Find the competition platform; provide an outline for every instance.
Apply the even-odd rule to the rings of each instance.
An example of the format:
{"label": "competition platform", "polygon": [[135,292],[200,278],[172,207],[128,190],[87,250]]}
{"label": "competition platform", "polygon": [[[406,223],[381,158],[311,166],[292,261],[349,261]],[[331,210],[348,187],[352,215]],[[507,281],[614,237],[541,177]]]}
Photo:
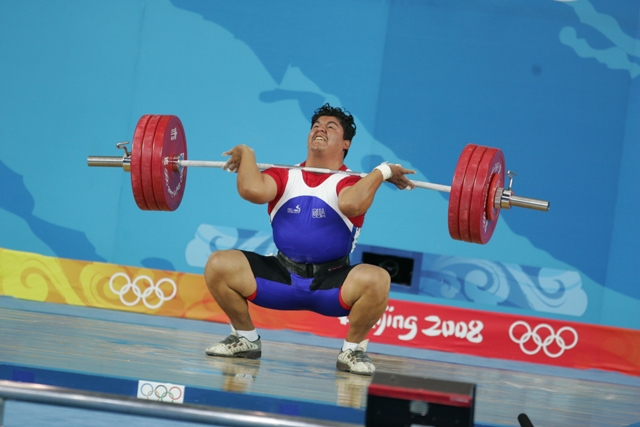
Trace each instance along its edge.
{"label": "competition platform", "polygon": [[[203,349],[229,334],[229,326],[221,323],[171,318],[93,308],[21,300],[10,297],[0,297],[0,380],[21,384],[40,384],[93,393],[227,409],[260,413],[264,417],[288,417],[317,420],[332,425],[365,425],[368,391],[372,378],[336,371],[335,364],[341,340],[297,332],[262,329],[263,356],[257,360],[219,358],[206,356]],[[640,426],[640,381],[636,377],[496,360],[371,343],[368,350],[379,372],[473,384],[476,388],[473,425],[480,427],[519,426],[518,415],[525,412],[535,426]],[[7,404],[6,419],[11,415]]]}

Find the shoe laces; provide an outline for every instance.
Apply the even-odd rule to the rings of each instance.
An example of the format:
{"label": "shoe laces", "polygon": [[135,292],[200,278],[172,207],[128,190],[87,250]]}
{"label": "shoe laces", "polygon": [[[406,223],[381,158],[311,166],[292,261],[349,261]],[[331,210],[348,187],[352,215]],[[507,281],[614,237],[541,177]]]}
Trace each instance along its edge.
{"label": "shoe laces", "polygon": [[222,343],[226,345],[235,344],[239,342],[240,340],[240,339],[235,333],[226,337],[222,342]]}
{"label": "shoe laces", "polygon": [[364,350],[359,347],[352,351],[352,355],[357,363],[361,362],[362,363],[372,363],[372,361],[368,355]]}

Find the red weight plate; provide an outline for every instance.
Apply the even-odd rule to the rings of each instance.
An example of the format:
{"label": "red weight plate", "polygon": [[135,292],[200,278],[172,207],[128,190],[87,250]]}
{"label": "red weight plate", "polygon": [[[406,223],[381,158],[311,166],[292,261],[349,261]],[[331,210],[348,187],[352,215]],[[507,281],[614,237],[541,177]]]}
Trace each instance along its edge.
{"label": "red weight plate", "polygon": [[186,138],[181,121],[177,116],[169,115],[161,118],[156,129],[154,140],[152,162],[152,175],[155,198],[161,210],[173,211],[178,208],[184,193],[186,182],[187,168],[175,169],[171,160],[181,157],[186,160],[187,156]]}
{"label": "red weight plate", "polygon": [[471,204],[469,221],[471,240],[475,243],[484,244],[488,242],[492,235],[498,220],[499,212],[497,212],[494,219],[490,220],[486,215],[488,202],[492,205],[495,191],[490,191],[491,184],[495,175],[498,175],[500,182],[504,182],[505,166],[504,157],[502,151],[496,148],[488,148],[484,154],[477,170],[475,184],[473,190]]}
{"label": "red weight plate", "polygon": [[139,120],[135,128],[131,150],[130,168],[132,189],[135,201],[138,207],[143,210],[149,210],[149,208],[144,197],[141,173],[141,165],[142,145],[146,127],[151,115],[143,115]]}
{"label": "red weight plate", "polygon": [[487,196],[486,211],[485,211],[487,219],[491,221],[496,220],[499,215],[500,207],[495,208],[495,195],[498,188],[503,188],[504,180],[503,175],[499,173],[495,173],[492,177],[490,182],[489,189]]}
{"label": "red weight plate", "polygon": [[456,240],[461,240],[459,228],[459,214],[460,196],[463,182],[467,166],[470,158],[477,146],[473,144],[468,144],[463,150],[458,160],[454,174],[450,193],[448,209],[448,225],[450,236]]}
{"label": "red weight plate", "polygon": [[469,223],[473,189],[476,184],[476,175],[479,165],[484,154],[487,149],[485,146],[478,146],[473,153],[469,161],[464,177],[460,199],[459,214],[459,225],[461,240],[468,242],[472,242]]}
{"label": "red weight plate", "polygon": [[162,116],[158,115],[153,115],[149,120],[146,128],[142,146],[141,163],[141,175],[142,187],[145,200],[150,210],[160,210],[157,202],[155,198],[152,176],[152,161],[153,147],[157,126]]}

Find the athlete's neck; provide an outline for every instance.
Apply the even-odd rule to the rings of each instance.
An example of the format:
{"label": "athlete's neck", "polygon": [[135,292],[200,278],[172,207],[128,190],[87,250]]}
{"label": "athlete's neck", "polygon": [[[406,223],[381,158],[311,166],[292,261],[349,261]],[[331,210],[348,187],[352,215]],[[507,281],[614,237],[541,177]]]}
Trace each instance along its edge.
{"label": "athlete's neck", "polygon": [[308,154],[308,156],[305,165],[308,167],[322,168],[334,170],[339,170],[343,165],[343,156],[339,158],[328,158],[324,156],[320,155],[316,155],[312,152]]}

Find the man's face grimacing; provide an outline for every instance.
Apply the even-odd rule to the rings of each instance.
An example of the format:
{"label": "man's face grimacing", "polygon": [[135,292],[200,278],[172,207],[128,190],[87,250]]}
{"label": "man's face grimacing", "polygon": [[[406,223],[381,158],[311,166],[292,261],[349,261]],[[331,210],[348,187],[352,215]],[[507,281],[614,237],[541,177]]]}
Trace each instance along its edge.
{"label": "man's face grimacing", "polygon": [[313,125],[308,136],[308,148],[312,151],[319,153],[325,152],[330,153],[338,153],[342,154],[344,150],[349,148],[350,141],[344,139],[344,131],[338,118],[331,116],[320,116]]}

